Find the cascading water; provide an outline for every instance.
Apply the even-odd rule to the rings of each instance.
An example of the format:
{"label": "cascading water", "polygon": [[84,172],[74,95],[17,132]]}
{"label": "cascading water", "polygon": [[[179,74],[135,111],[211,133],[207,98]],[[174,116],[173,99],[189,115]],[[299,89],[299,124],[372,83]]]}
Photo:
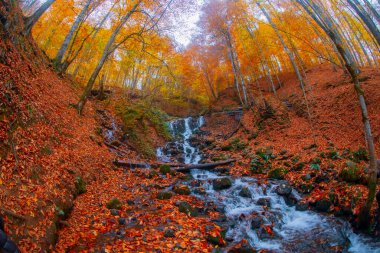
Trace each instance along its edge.
{"label": "cascading water", "polygon": [[[223,176],[212,172],[199,170],[192,170],[192,174],[197,182],[197,189],[192,189],[195,195],[206,203],[211,203],[224,211],[225,219],[218,221],[219,225],[227,229],[226,240],[232,245],[246,239],[257,249],[264,249],[273,252],[347,252],[370,253],[380,253],[380,240],[365,237],[354,233],[349,223],[340,219],[320,214],[310,211],[297,211],[295,207],[288,206],[284,198],[276,193],[276,188],[282,183],[278,181],[262,184],[253,178],[244,177],[236,178],[229,176]],[[166,147],[157,150],[157,154],[164,162],[174,159],[187,164],[195,164],[200,162],[201,156],[199,149],[191,139],[193,134],[198,131],[204,123],[204,117],[198,118],[186,118],[170,122],[170,130],[175,138],[174,142],[168,143]],[[214,190],[213,181],[222,178],[228,178],[232,183],[230,188],[218,191]],[[294,199],[300,199],[298,193],[293,189],[291,194]],[[240,193],[245,188],[245,197]],[[202,187],[205,191],[198,191]]]}

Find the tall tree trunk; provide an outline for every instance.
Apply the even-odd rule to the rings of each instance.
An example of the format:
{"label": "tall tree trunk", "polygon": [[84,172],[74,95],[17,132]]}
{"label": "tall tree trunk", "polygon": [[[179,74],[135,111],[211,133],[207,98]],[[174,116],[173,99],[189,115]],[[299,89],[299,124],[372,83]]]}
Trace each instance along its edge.
{"label": "tall tree trunk", "polygon": [[357,94],[361,110],[364,129],[367,145],[370,157],[370,174],[368,186],[368,196],[366,202],[361,211],[359,217],[359,227],[368,229],[370,225],[371,217],[370,211],[373,204],[376,192],[377,174],[377,167],[375,147],[372,134],[371,126],[368,114],[368,112],[363,90],[358,79],[358,75],[360,72],[353,60],[352,54],[344,47],[342,36],[335,28],[334,21],[331,17],[324,14],[323,10],[316,4],[309,0],[296,0],[326,33],[334,43],[345,62],[346,67],[352,78],[355,90]]}
{"label": "tall tree trunk", "polygon": [[39,19],[50,7],[55,1],[56,0],[48,0],[34,13],[31,16],[24,18],[25,25],[24,26],[24,32],[27,36],[28,35],[31,33],[33,27]]}
{"label": "tall tree trunk", "polygon": [[378,23],[380,23],[380,15],[379,13],[374,7],[370,1],[366,0],[364,0],[365,3],[368,8],[371,12],[372,15],[374,16]]}
{"label": "tall tree trunk", "polygon": [[305,84],[296,62],[293,54],[288,47],[285,41],[278,30],[277,26],[276,25],[272,20],[270,16],[265,9],[259,2],[257,2],[257,6],[259,7],[266,18],[274,30],[281,43],[282,44],[285,51],[289,58],[300,84],[305,101],[307,110],[310,127],[313,135],[314,142],[315,144],[315,133],[311,115],[309,104],[305,88]]}
{"label": "tall tree trunk", "polygon": [[54,60],[56,63],[56,64],[60,65],[64,56],[73,37],[75,32],[77,31],[77,29],[81,22],[83,22],[84,19],[87,12],[92,1],[93,0],[87,0],[86,4],[85,5],[71,27],[62,44]]}
{"label": "tall tree trunk", "polygon": [[82,114],[83,109],[88,97],[90,94],[93,86],[97,77],[104,65],[110,54],[112,54],[115,49],[116,49],[113,45],[116,39],[117,34],[118,35],[122,28],[136,10],[142,1],[140,0],[132,7],[132,8],[123,18],[116,28],[113,32],[106,45],[101,58],[93,72],[79,101],[77,105],[78,113]]}
{"label": "tall tree trunk", "polygon": [[373,35],[375,38],[378,44],[379,46],[380,44],[380,31],[377,26],[368,14],[363,8],[361,8],[360,2],[356,0],[347,0],[348,3],[354,10],[362,20]]}

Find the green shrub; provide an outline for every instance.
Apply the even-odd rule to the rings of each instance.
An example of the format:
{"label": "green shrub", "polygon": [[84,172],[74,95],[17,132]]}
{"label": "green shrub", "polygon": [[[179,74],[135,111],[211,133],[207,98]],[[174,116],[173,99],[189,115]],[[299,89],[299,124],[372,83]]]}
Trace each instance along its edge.
{"label": "green shrub", "polygon": [[78,196],[82,194],[86,193],[87,189],[86,188],[86,183],[83,179],[83,178],[79,176],[80,177],[76,177],[75,184],[75,194],[73,195]]}
{"label": "green shrub", "polygon": [[169,173],[170,175],[171,171],[171,167],[168,165],[161,165],[160,168],[160,173],[164,175],[168,174]]}
{"label": "green shrub", "polygon": [[366,149],[362,147],[361,146],[358,150],[352,153],[353,157],[353,161],[357,162],[364,161],[369,161],[369,155]]}

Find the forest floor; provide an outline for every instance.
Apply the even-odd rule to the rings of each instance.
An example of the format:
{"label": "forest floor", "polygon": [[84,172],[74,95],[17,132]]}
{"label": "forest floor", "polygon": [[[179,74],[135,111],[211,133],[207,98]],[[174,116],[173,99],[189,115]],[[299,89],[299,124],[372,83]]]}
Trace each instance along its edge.
{"label": "forest floor", "polygon": [[[348,77],[344,75],[343,71],[334,72],[330,66],[319,66],[307,71],[307,94],[311,117],[311,124],[308,116],[305,102],[302,98],[302,94],[295,76],[287,75],[280,76],[282,87],[277,91],[278,100],[269,92],[264,92],[265,105],[257,94],[257,106],[253,109],[245,111],[240,119],[235,116],[222,113],[214,113],[207,115],[205,130],[211,134],[205,138],[214,144],[204,150],[210,161],[214,161],[235,158],[238,162],[231,172],[237,175],[248,175],[261,178],[285,178],[302,193],[306,194],[304,200],[311,208],[316,207],[318,201],[325,200],[329,202],[328,212],[346,217],[355,223],[359,210],[367,196],[367,155],[365,151],[365,140],[359,105],[353,86]],[[377,69],[364,69],[361,75],[363,88],[366,96],[376,149],[380,156],[380,93],[379,89],[380,73]],[[214,103],[213,111],[218,112],[240,107],[230,90],[222,93],[219,100]],[[261,87],[267,87],[263,79],[260,83]]]}
{"label": "forest floor", "polygon": [[[119,123],[112,104],[89,101],[82,116],[78,115],[73,105],[79,99],[80,87],[66,77],[60,77],[42,61],[15,49],[12,44],[2,41],[1,48],[5,48],[7,53],[6,62],[0,64],[1,119],[0,124],[0,161],[1,165],[0,184],[0,214],[5,219],[6,231],[12,239],[16,241],[22,252],[79,252],[119,251],[132,252],[156,251],[161,252],[182,251],[209,252],[214,246],[210,241],[220,246],[224,245],[220,227],[211,222],[218,218],[218,212],[209,211],[207,215],[196,216],[184,203],[190,204],[192,208],[204,206],[195,196],[176,194],[170,197],[162,194],[162,190],[187,178],[183,173],[172,174],[161,171],[127,170],[115,167],[112,162],[116,157],[136,161],[140,155],[127,146],[113,153],[104,143],[103,137],[107,127],[99,112],[106,110]],[[364,169],[366,157],[358,149],[365,146],[359,110],[352,86],[342,72],[333,72],[326,67],[318,67],[308,72],[309,96],[315,140],[314,146],[313,136],[297,86],[295,78],[280,77],[284,82],[278,93],[281,101],[288,101],[286,105],[264,93],[269,105],[263,110],[245,111],[240,121],[225,114],[211,114],[206,117],[207,124],[203,130],[210,131],[209,138],[212,144],[203,150],[210,160],[221,160],[235,156],[238,160],[231,173],[265,178],[274,169],[282,168],[278,172],[307,195],[305,201],[310,200],[311,205],[321,198],[327,198],[332,202],[328,211],[337,212],[347,206],[344,214],[354,218],[361,203],[366,197]],[[367,77],[363,84],[367,97],[376,146],[380,149],[379,136],[380,118],[379,107],[380,91],[379,87],[380,76],[378,72],[369,69],[364,71],[363,77]],[[227,95],[220,98],[213,110],[223,110],[239,106]],[[340,171],[347,167],[364,175],[357,178],[342,178]],[[236,128],[237,134],[228,136]],[[347,164],[347,160],[355,160],[353,164]],[[157,137],[156,144],[164,142]]]}

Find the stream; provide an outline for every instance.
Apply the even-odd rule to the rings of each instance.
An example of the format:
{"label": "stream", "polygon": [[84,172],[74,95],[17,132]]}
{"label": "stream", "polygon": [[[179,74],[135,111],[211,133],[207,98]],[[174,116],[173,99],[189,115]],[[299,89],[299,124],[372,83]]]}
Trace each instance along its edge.
{"label": "stream", "polygon": [[[331,216],[321,214],[311,211],[297,211],[295,207],[287,205],[285,197],[279,195],[279,187],[284,191],[291,191],[287,198],[295,200],[302,198],[294,189],[288,189],[284,181],[272,181],[263,185],[254,178],[248,177],[234,177],[201,170],[192,170],[191,173],[197,183],[197,188],[190,184],[193,194],[207,204],[215,205],[225,214],[225,218],[215,223],[227,229],[226,240],[232,246],[245,239],[257,250],[263,249],[272,252],[355,252],[366,253],[375,252],[380,253],[380,241],[373,238],[355,234],[347,221]],[[204,125],[205,121],[203,117],[193,118],[190,117],[169,122],[170,131],[175,139],[164,147],[157,149],[157,155],[163,162],[176,161],[188,164],[198,164],[202,159],[202,155],[199,149],[192,140],[194,134]],[[223,179],[231,181],[231,185],[222,190],[215,191],[213,181]]]}

